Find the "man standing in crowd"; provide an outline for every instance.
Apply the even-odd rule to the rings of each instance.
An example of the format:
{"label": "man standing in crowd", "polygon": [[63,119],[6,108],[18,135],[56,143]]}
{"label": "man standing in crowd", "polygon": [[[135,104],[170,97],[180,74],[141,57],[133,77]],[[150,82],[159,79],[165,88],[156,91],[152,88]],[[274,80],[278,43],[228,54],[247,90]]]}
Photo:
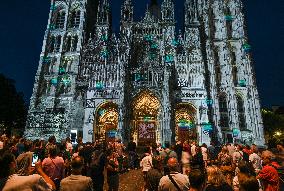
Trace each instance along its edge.
{"label": "man standing in crowd", "polygon": [[71,173],[71,175],[63,179],[60,184],[60,190],[63,191],[93,191],[93,185],[92,180],[90,177],[82,176],[81,173],[84,165],[83,160],[80,156],[76,156],[71,162],[72,175]]}
{"label": "man standing in crowd", "polygon": [[162,177],[159,184],[158,190],[161,191],[169,191],[167,190],[176,191],[188,191],[189,189],[189,180],[187,175],[184,175],[178,172],[178,160],[175,158],[170,158],[168,161],[168,167],[170,171],[170,173],[169,174]]}
{"label": "man standing in crowd", "polygon": [[205,187],[206,179],[205,173],[198,169],[193,169],[195,170],[192,170],[189,174],[190,190],[188,191],[203,191]]}
{"label": "man standing in crowd", "polygon": [[127,150],[129,154],[129,167],[130,169],[134,169],[135,167],[135,162],[137,157],[136,156],[136,144],[133,140],[133,138],[131,138],[130,141],[127,146]]}
{"label": "man standing in crowd", "polygon": [[257,176],[257,179],[260,179],[262,183],[264,188],[263,190],[266,191],[278,191],[279,189],[279,176],[277,170],[272,165],[272,158],[274,158],[274,156],[271,151],[265,150],[267,151],[263,151],[261,156],[262,160],[263,167],[262,169]]}
{"label": "man standing in crowd", "polygon": [[165,144],[165,148],[164,150],[160,152],[160,156],[164,159],[164,174],[170,173],[169,172],[169,170],[167,164],[168,160],[173,157],[176,158],[177,158],[177,156],[176,152],[172,150],[168,147],[170,147],[170,145],[167,141]]}
{"label": "man standing in crowd", "polygon": [[[15,157],[13,154],[7,153],[1,158],[0,159],[0,190],[5,191],[21,191],[26,190],[49,191],[54,190],[56,189],[55,185],[51,179],[44,173],[41,167],[41,163],[39,162],[35,164],[35,167],[31,167],[31,158],[32,156],[26,158],[28,168],[22,171],[28,172],[29,175],[23,175],[21,176],[17,174],[15,174],[16,170],[16,164]],[[38,174],[33,174],[34,168]]]}

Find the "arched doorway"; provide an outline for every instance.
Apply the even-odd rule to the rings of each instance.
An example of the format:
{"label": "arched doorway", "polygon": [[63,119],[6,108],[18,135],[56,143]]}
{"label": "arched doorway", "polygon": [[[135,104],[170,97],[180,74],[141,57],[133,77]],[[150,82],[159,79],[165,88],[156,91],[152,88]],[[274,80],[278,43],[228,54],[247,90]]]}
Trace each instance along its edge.
{"label": "arched doorway", "polygon": [[196,110],[191,104],[187,103],[178,103],[175,110],[175,125],[176,141],[180,141],[183,142],[189,140],[197,140],[197,135],[196,122]]}
{"label": "arched doorway", "polygon": [[118,125],[118,105],[112,102],[107,102],[102,104],[101,104],[96,111],[95,115],[96,123],[94,123],[94,132],[95,140],[106,140],[107,142],[112,141],[114,141],[117,133]]}
{"label": "arched doorway", "polygon": [[132,130],[131,135],[135,140],[138,144],[139,146],[143,146],[148,145],[151,143],[156,143],[156,134],[158,123],[158,118],[160,107],[160,103],[157,97],[149,91],[143,91],[137,95],[132,103],[132,125],[133,129]]}

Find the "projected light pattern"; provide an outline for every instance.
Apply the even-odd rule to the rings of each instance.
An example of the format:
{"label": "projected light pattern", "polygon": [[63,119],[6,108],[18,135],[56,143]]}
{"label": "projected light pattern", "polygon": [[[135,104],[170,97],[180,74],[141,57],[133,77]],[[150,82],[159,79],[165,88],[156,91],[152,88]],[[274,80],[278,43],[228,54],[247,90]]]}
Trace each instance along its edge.
{"label": "projected light pattern", "polygon": [[104,83],[102,82],[97,82],[95,88],[99,90],[101,90],[105,88]]}
{"label": "projected light pattern", "polygon": [[250,45],[246,43],[246,44],[243,45],[243,48],[246,53],[249,53],[251,50],[251,45]]}
{"label": "projected light pattern", "polygon": [[239,86],[242,87],[246,87],[246,80],[240,80],[239,82]]}
{"label": "projected light pattern", "polygon": [[207,105],[208,106],[212,106],[213,104],[213,100],[211,99],[206,99],[206,101],[205,101]]}
{"label": "projected light pattern", "polygon": [[166,63],[170,63],[174,62],[174,56],[170,54],[167,54],[165,57],[165,61]]}
{"label": "projected light pattern", "polygon": [[178,127],[185,129],[189,129],[194,127],[194,124],[192,123],[193,122],[185,119],[181,119],[178,123]]}
{"label": "projected light pattern", "polygon": [[225,15],[225,20],[230,21],[231,21],[235,18],[231,15]]}

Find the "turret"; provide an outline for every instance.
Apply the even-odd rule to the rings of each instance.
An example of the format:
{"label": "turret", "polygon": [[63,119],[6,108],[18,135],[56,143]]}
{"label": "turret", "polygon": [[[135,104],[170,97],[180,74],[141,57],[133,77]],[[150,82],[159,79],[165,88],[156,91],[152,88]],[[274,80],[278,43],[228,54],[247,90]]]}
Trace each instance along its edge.
{"label": "turret", "polygon": [[174,5],[172,1],[173,0],[164,0],[161,7],[162,19],[163,22],[172,23],[176,22],[175,21],[174,14]]}

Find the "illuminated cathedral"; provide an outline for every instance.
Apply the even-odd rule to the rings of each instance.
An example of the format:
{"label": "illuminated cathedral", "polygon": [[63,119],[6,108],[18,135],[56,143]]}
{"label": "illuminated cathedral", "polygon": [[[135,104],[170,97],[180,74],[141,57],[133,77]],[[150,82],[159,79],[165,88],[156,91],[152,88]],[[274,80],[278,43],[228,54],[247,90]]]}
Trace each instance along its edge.
{"label": "illuminated cathedral", "polygon": [[222,143],[232,142],[263,145],[264,139],[259,97],[256,84],[249,43],[247,37],[242,0],[184,0],[184,27],[178,32],[176,24],[173,0],[163,0],[160,4],[153,0],[147,7],[143,18],[138,21],[134,20],[133,0],[123,0],[121,8],[120,30],[118,34],[113,33],[112,24],[111,3],[107,0],[52,0],[50,10],[48,24],[44,37],[42,50],[31,99],[25,135],[29,139],[44,138],[54,135],[58,140],[71,136],[73,143],[80,135],[85,143],[100,140],[111,141],[117,139],[127,142],[132,136],[138,145],[193,140],[208,144],[212,141]]}

